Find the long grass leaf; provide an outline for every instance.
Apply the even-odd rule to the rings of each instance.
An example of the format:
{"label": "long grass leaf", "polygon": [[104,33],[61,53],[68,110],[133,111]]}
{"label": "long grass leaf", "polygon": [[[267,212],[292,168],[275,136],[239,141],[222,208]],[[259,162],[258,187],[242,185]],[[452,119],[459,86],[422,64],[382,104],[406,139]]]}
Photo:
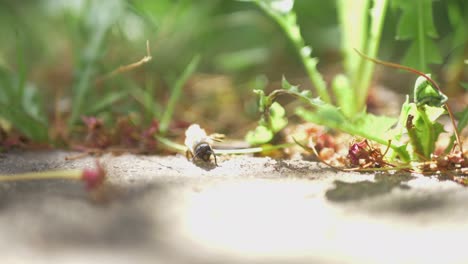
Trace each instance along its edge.
{"label": "long grass leaf", "polygon": [[176,106],[176,104],[179,99],[181,95],[183,86],[187,81],[189,77],[193,74],[196,69],[198,65],[200,60],[200,56],[196,54],[192,59],[174,85],[167,105],[166,110],[163,115],[160,122],[160,133],[164,134],[167,132],[172,116]]}

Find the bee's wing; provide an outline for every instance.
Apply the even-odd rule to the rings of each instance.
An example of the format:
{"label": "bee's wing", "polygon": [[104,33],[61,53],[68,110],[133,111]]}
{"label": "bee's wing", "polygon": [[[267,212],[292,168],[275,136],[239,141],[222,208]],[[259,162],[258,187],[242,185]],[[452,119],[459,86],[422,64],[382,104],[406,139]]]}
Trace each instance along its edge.
{"label": "bee's wing", "polygon": [[224,140],[225,136],[224,134],[215,133],[208,136],[214,141],[218,142],[222,142]]}

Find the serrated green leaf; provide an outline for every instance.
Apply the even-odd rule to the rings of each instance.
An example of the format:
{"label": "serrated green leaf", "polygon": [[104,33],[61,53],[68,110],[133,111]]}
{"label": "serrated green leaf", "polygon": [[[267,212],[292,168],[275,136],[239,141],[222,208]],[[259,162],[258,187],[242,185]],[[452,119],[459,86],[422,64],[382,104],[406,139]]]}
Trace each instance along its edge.
{"label": "serrated green leaf", "polygon": [[310,90],[302,90],[304,91],[300,91],[300,95],[303,97],[311,98],[312,96],[312,94]]}
{"label": "serrated green leaf", "polygon": [[438,37],[438,35],[433,21],[432,14],[432,0],[413,0],[411,1],[395,1],[395,3],[402,11],[402,13],[398,24],[397,31],[397,39],[405,40],[406,39],[412,39],[419,34],[419,26],[424,27],[424,35],[434,38]]}
{"label": "serrated green leaf", "polygon": [[361,113],[358,118],[354,119],[353,125],[355,126],[365,134],[368,134],[372,133],[373,137],[378,137],[386,141],[390,139],[387,133],[390,129],[397,122],[396,118],[385,116],[378,116],[373,114],[367,113]]}
{"label": "serrated green leaf", "polygon": [[283,75],[282,80],[282,88],[286,90],[294,92],[298,92],[299,90],[297,85],[293,85],[289,83],[285,77]]}
{"label": "serrated green leaf", "polygon": [[[402,107],[398,123],[396,127],[392,130],[393,140],[397,145],[400,144],[406,148],[406,142],[402,142],[403,135],[407,133],[410,139],[410,145],[408,149],[411,154],[411,159],[414,160],[429,159],[435,148],[435,144],[440,134],[444,132],[443,127],[437,120],[441,115],[447,113],[443,107],[433,107],[425,105],[421,106],[418,106],[414,103],[409,103],[409,97],[407,96],[406,100]],[[425,85],[425,79],[419,79],[416,83],[416,85]]]}
{"label": "serrated green leaf", "polygon": [[342,128],[346,129],[349,124],[345,123],[346,119],[344,115],[335,107],[331,105],[325,105],[320,107],[314,111],[310,111],[303,108],[297,108],[295,113],[307,121],[327,126],[328,127],[336,129]]}
{"label": "serrated green leaf", "polygon": [[446,114],[447,113],[445,109],[443,107],[439,107],[425,106],[425,110],[428,117],[429,121],[434,122],[436,122],[437,119],[444,114]]}
{"label": "serrated green leaf", "polygon": [[[439,107],[445,104],[448,99],[448,97],[438,90],[432,86],[428,80],[422,76],[419,76],[415,82],[414,95],[414,99],[415,103],[419,106],[424,105],[436,107]],[[429,77],[430,77],[430,74],[425,74]]]}
{"label": "serrated green leaf", "polygon": [[253,92],[258,95],[264,95],[264,91],[260,89],[254,89]]}
{"label": "serrated green leaf", "polygon": [[418,106],[412,102],[409,106],[408,116],[412,116],[411,122],[406,124],[407,131],[410,138],[410,142],[412,146],[413,153],[412,158],[416,160],[429,159],[435,148],[435,144],[439,136],[444,130],[442,125],[436,121],[444,111],[442,107]]}
{"label": "serrated green leaf", "polygon": [[288,121],[285,115],[286,113],[284,108],[278,103],[274,102],[274,98],[270,98],[270,96],[266,96],[263,90],[258,89],[253,91],[259,95],[259,110],[264,114],[255,130],[248,132],[245,138],[247,142],[254,145],[257,144],[263,144],[269,142],[273,138],[274,134],[281,130],[287,125]]}
{"label": "serrated green leaf", "polygon": [[258,108],[260,112],[264,112],[265,110],[265,106],[267,103],[268,99],[263,90],[257,89],[255,89],[254,92],[256,94],[259,96],[258,103]]}
{"label": "serrated green leaf", "polygon": [[[291,41],[307,72],[307,74],[317,93],[325,102],[331,102],[330,96],[326,88],[326,84],[322,76],[318,71],[316,67],[319,59],[310,57],[311,52],[311,48],[305,44],[296,20],[296,15],[292,9],[285,13],[274,8],[268,3],[271,1],[254,1],[259,7],[277,23],[286,34],[287,38]],[[283,3],[287,3],[290,1],[284,0],[278,1]]]}
{"label": "serrated green leaf", "polygon": [[[275,90],[265,97],[268,104],[265,105],[265,110],[264,115],[260,121],[258,126],[255,130],[248,133],[247,141],[254,143],[265,143],[272,139],[275,131],[285,126],[287,121],[285,117],[284,109],[278,104],[274,102],[279,95],[289,95],[303,100],[313,111],[300,107],[296,108],[295,113],[307,121],[326,126],[356,136],[360,136],[377,142],[384,145],[389,144],[389,139],[391,138],[388,134],[389,129],[396,123],[397,119],[384,116],[377,116],[363,112],[350,118],[346,117],[338,107],[326,103],[316,98],[305,97],[299,90],[284,79],[283,84],[284,89]],[[396,144],[390,143],[390,146],[403,161],[409,161],[409,155],[406,149],[406,146],[402,147],[402,144]],[[272,120],[278,119],[278,126],[272,126]]]}
{"label": "serrated green leaf", "polygon": [[452,47],[464,46],[467,40],[468,34],[466,29],[466,25],[468,22],[468,5],[459,1],[448,1],[447,5],[448,17],[451,25],[453,29],[453,36]]}
{"label": "serrated green leaf", "polygon": [[396,38],[399,40],[405,40],[410,39],[414,37],[414,30],[412,24],[414,20],[414,18],[406,12],[404,12],[401,17],[398,24]]}
{"label": "serrated green leaf", "polygon": [[271,93],[268,97],[276,97],[278,93],[288,94],[292,96],[297,97],[300,99],[313,106],[325,105],[326,103],[320,98],[313,98],[312,95],[311,91],[307,90],[299,90],[299,87],[295,85],[291,85],[283,76],[283,79],[282,84],[283,90],[276,90]]}
{"label": "serrated green leaf", "polygon": [[394,5],[400,8],[402,12],[398,25],[396,38],[402,40],[413,40],[406,54],[402,63],[426,72],[429,63],[440,63],[442,59],[440,53],[432,39],[437,38],[438,36],[433,20],[432,9],[432,0],[420,0],[406,1],[396,0]]}
{"label": "serrated green leaf", "polygon": [[[415,68],[420,69],[426,68],[427,64],[431,63],[438,64],[442,63],[442,57],[438,48],[432,40],[426,37],[424,41],[423,39],[424,44],[418,44],[416,40],[410,44],[410,46],[405,55],[402,61],[402,64]],[[423,61],[425,62],[424,66],[421,59],[423,57]]]}
{"label": "serrated green leaf", "polygon": [[[388,133],[389,130],[395,123],[397,119],[384,116],[376,116],[371,114],[363,113],[358,116],[353,120],[346,118],[338,108],[328,104],[319,106],[314,112],[301,107],[298,107],[295,112],[299,116],[305,120],[314,123],[326,126],[349,134],[354,136],[358,136],[372,140],[386,146],[389,144],[388,140],[391,139],[391,134]],[[399,144],[396,142],[390,142],[390,147],[400,158],[404,162],[409,161],[409,155],[405,145]]]}
{"label": "serrated green leaf", "polygon": [[394,118],[383,116],[376,116],[371,114],[363,113],[358,116],[353,120],[345,117],[339,109],[331,105],[319,106],[314,112],[301,107],[297,108],[295,113],[302,118],[307,121],[322,125],[345,132],[352,135],[359,136],[373,140],[383,144],[387,144],[388,138],[387,131],[398,121]]}
{"label": "serrated green leaf", "polygon": [[409,97],[407,94],[406,99],[401,108],[400,114],[397,123],[395,127],[388,132],[388,134],[391,140],[396,144],[405,144],[404,142],[400,142],[406,132],[406,126],[407,118],[411,109],[411,107],[409,101]]}
{"label": "serrated green leaf", "polygon": [[271,105],[270,110],[270,123],[271,129],[273,133],[276,133],[282,129],[287,126],[288,121],[286,117],[285,116],[285,110],[279,103],[275,102]]}
{"label": "serrated green leaf", "polygon": [[435,144],[440,134],[444,131],[443,126],[439,123],[433,123],[427,122],[420,116],[416,116],[414,123],[414,128],[416,136],[416,139],[421,147],[421,152],[417,153],[423,154],[425,158],[429,159],[435,148]]}

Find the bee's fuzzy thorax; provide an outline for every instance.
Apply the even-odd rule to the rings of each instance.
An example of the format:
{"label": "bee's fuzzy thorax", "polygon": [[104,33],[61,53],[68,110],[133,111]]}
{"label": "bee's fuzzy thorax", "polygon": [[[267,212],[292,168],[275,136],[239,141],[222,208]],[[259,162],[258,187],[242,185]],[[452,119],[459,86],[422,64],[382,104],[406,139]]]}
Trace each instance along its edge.
{"label": "bee's fuzzy thorax", "polygon": [[202,143],[206,143],[209,145],[213,144],[213,140],[206,134],[205,130],[201,128],[198,124],[191,124],[193,125],[189,126],[185,133],[186,137],[184,142],[188,149],[193,153],[196,146],[197,146]]}

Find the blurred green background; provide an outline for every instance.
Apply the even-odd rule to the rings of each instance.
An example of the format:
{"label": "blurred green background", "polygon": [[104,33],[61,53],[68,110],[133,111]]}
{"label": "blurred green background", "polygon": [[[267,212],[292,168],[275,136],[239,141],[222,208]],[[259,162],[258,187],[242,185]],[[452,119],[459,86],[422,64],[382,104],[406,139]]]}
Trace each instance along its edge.
{"label": "blurred green background", "polygon": [[[283,75],[303,88],[310,87],[300,62],[278,26],[251,3],[227,0],[137,0],[133,1],[113,0],[47,0],[25,1],[3,0],[0,5],[0,67],[2,71],[3,87],[23,81],[31,88],[30,99],[18,99],[35,121],[50,128],[64,126],[73,131],[78,130],[74,125],[80,123],[80,116],[96,116],[102,118],[111,127],[120,116],[131,116],[134,122],[147,125],[154,119],[160,120],[174,85],[194,56],[200,55],[200,62],[184,87],[174,111],[173,123],[199,123],[217,131],[240,136],[253,127],[258,117],[256,98],[251,90],[263,87],[270,90],[280,87],[280,81]],[[306,43],[313,48],[313,55],[320,58],[319,68],[328,82],[336,73],[342,72],[340,49],[340,34],[335,1],[307,0],[296,0],[294,8]],[[467,51],[466,40],[453,44],[455,31],[450,25],[446,1],[433,1],[435,27],[440,35],[436,42],[443,59],[442,64],[434,65],[433,71],[443,85],[449,82],[448,77],[453,71],[452,67]],[[410,41],[395,41],[399,10],[390,8],[385,21],[379,55],[382,59],[400,62]],[[409,92],[416,77],[389,69],[379,69],[375,77],[377,82],[403,93]],[[150,42],[152,61],[142,66],[96,84],[96,80],[121,66],[136,62],[146,55],[146,40]],[[458,71],[456,81],[466,78],[466,68]],[[452,86],[449,95],[464,91]],[[465,8],[465,1],[455,1]],[[19,123],[30,122],[25,118]]]}

